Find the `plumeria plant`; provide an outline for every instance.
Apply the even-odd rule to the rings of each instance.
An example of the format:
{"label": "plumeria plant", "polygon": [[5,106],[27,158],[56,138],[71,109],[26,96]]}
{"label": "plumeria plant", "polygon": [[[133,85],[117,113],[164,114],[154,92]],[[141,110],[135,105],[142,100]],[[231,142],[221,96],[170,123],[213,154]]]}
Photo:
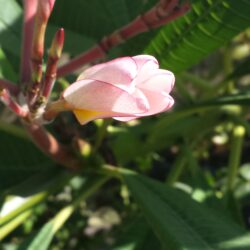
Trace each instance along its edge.
{"label": "plumeria plant", "polygon": [[44,249],[112,249],[116,250],[179,249],[196,250],[207,249],[250,250],[249,225],[249,189],[250,159],[248,154],[249,118],[249,67],[250,49],[249,18],[250,5],[247,0],[200,1],[192,0],[149,0],[145,1],[97,0],[90,1],[44,0],[0,0],[2,7],[0,11],[0,97],[1,104],[0,127],[0,248],[4,250]]}

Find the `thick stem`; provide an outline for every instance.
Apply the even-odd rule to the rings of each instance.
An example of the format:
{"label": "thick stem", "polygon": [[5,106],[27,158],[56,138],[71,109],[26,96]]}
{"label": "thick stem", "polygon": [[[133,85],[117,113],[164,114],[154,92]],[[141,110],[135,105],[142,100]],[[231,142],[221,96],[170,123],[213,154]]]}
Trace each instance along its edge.
{"label": "thick stem", "polygon": [[37,7],[37,1],[39,0],[23,0],[24,9],[23,28],[22,47],[21,51],[20,80],[22,84],[26,84],[30,82],[31,78],[31,66],[30,62],[31,56],[31,50],[33,33],[34,27],[35,15]]}
{"label": "thick stem", "polygon": [[64,65],[58,68],[57,75],[57,77],[61,77],[67,74],[72,72],[80,67],[85,64],[101,58],[105,57],[106,53],[104,52],[102,48],[99,47],[99,45],[96,45],[90,49],[86,52],[85,52],[74,58],[70,61]]}
{"label": "thick stem", "polygon": [[59,143],[56,138],[41,126],[36,124],[27,124],[25,123],[24,125],[26,129],[31,137],[33,141],[42,152],[43,152],[56,162],[70,169],[75,170],[79,169],[81,167],[81,163],[71,151],[65,146]]}
{"label": "thick stem", "polygon": [[97,59],[104,57],[106,52],[112,48],[133,37],[139,34],[147,31],[151,29],[157,28],[185,14],[189,9],[189,4],[185,3],[178,7],[178,1],[174,0],[168,1],[161,1],[155,6],[151,9],[145,13],[135,18],[132,22],[109,35],[103,38],[99,44],[94,46],[88,51],[78,56],[59,68],[57,73],[58,77],[60,77],[72,72],[79,68],[86,63],[92,62]]}

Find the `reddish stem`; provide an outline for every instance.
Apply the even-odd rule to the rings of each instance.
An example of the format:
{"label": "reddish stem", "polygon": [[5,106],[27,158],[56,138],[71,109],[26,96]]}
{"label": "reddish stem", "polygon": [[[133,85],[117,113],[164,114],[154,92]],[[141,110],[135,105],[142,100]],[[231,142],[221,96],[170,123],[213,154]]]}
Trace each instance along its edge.
{"label": "reddish stem", "polygon": [[0,100],[11,110],[18,116],[23,118],[27,117],[28,113],[28,111],[23,109],[20,105],[13,100],[8,90],[6,89],[1,89],[0,92]]}
{"label": "reddish stem", "polygon": [[12,82],[8,80],[4,79],[0,79],[0,89],[7,89],[12,96],[16,96],[18,95],[20,91],[19,87]]}
{"label": "reddish stem", "polygon": [[48,58],[45,76],[44,83],[43,83],[41,96],[45,97],[45,101],[46,100],[48,99],[53,88],[54,83],[56,78],[57,70],[57,64],[62,52],[64,41],[64,29],[60,28],[56,33],[54,38],[52,42],[51,49],[50,47]]}
{"label": "reddish stem", "polygon": [[86,52],[76,57],[66,64],[58,68],[57,75],[57,77],[60,77],[72,72],[80,67],[86,63],[93,61],[100,58],[104,57],[106,54],[103,50],[99,45],[96,45],[90,49]]}
{"label": "reddish stem", "polygon": [[24,9],[23,28],[22,46],[21,53],[21,65],[20,71],[21,75],[20,77],[21,83],[26,84],[24,83],[29,83],[31,79],[31,63],[30,65],[31,51],[32,41],[34,25],[36,9],[37,9],[37,1],[39,0],[23,0]]}
{"label": "reddish stem", "polygon": [[186,13],[189,9],[189,4],[185,3],[178,7],[178,0],[161,0],[158,4],[145,13],[135,18],[132,22],[116,31],[106,37],[104,37],[98,45],[96,45],[86,52],[78,56],[59,68],[57,73],[58,77],[63,76],[72,72],[79,68],[86,63],[88,63],[100,58],[104,57],[107,51],[114,47],[131,38],[139,34],[147,31],[151,29],[157,28],[169,22]]}
{"label": "reddish stem", "polygon": [[41,126],[37,124],[27,124],[25,123],[24,125],[27,131],[31,137],[33,141],[41,151],[47,155],[56,162],[70,169],[75,170],[79,169],[81,167],[81,163],[77,160],[76,156],[65,146],[59,143],[53,135],[51,134]]}

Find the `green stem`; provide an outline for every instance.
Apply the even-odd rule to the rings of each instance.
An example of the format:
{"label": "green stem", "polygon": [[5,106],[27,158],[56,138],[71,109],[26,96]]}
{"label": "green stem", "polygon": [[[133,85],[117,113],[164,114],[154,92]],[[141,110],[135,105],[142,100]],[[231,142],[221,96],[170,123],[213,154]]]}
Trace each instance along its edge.
{"label": "green stem", "polygon": [[107,129],[110,124],[111,124],[112,120],[113,119],[104,119],[103,122],[99,128],[98,132],[97,133],[95,144],[93,150],[93,152],[96,152],[101,145],[101,144],[105,137],[107,133]]}
{"label": "green stem", "polygon": [[[224,55],[224,69],[225,75],[230,75],[228,74],[232,73],[233,69],[232,54],[232,50],[230,46],[229,45],[225,48]],[[228,84],[224,87],[228,88],[226,89],[228,93],[233,93],[234,89],[235,89],[234,85],[234,81],[230,80],[225,82]]]}
{"label": "green stem", "polygon": [[84,186],[80,195],[69,205],[65,207],[52,219],[53,223],[53,233],[56,233],[63,225],[72,214],[82,201],[86,199],[99,189],[110,177],[104,176],[98,178],[98,180],[94,180],[92,183],[84,185]]}
{"label": "green stem", "polygon": [[17,216],[27,210],[35,206],[45,200],[48,196],[56,191],[71,179],[74,175],[72,174],[66,174],[68,175],[59,176],[57,180],[52,184],[44,191],[36,194],[28,198],[18,207],[9,213],[4,216],[0,218],[0,226],[2,226],[12,220]]}
{"label": "green stem", "polygon": [[229,163],[228,173],[227,184],[227,191],[233,191],[237,175],[238,168],[240,164],[240,162],[242,151],[243,141],[245,133],[245,129],[243,126],[239,125],[238,125],[234,127],[233,132],[231,146],[230,150]]}
{"label": "green stem", "polygon": [[15,229],[21,224],[25,221],[32,215],[33,211],[30,209],[20,214],[8,223],[0,228],[0,240],[2,240],[10,233]]}
{"label": "green stem", "polygon": [[170,185],[172,185],[178,180],[182,173],[187,162],[186,151],[186,145],[184,145],[181,149],[180,153],[175,162],[167,178],[166,183]]}
{"label": "green stem", "polygon": [[201,90],[201,91],[205,91],[205,92],[212,89],[211,83],[195,75],[188,72],[185,72],[181,74],[182,79],[184,80],[191,81],[191,83]]}
{"label": "green stem", "polygon": [[183,98],[188,102],[193,102],[194,100],[194,99],[187,87],[184,85],[184,81],[181,79],[180,79],[176,81],[176,85],[177,93],[179,93],[182,97]]}

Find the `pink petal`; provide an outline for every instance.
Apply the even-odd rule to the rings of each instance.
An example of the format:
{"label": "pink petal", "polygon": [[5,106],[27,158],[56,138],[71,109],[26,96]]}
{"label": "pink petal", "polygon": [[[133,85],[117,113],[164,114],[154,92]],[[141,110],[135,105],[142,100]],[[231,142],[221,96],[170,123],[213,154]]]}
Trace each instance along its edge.
{"label": "pink petal", "polygon": [[158,69],[157,70],[153,70],[145,81],[138,82],[136,85],[140,89],[144,92],[144,90],[148,90],[153,92],[164,93],[170,93],[174,85],[175,78],[172,72],[166,70]]}
{"label": "pink petal", "polygon": [[119,121],[126,122],[137,119],[139,117],[111,117],[114,119]]}
{"label": "pink petal", "polygon": [[148,55],[140,55],[136,56],[132,57],[132,58],[135,62],[137,64],[138,70],[139,72],[141,69],[143,65],[144,67],[144,64],[150,62],[156,65],[157,68],[159,68],[159,66],[158,62],[155,57]]}
{"label": "pink petal", "polygon": [[159,96],[161,95],[154,93],[153,96],[151,92],[149,95],[150,95],[150,109],[149,111],[142,114],[135,114],[134,116],[130,116],[126,117],[122,116],[113,117],[113,119],[124,122],[127,122],[135,119],[145,117],[143,116],[148,116],[160,113],[168,110],[173,106],[174,102],[173,98],[169,95],[165,96]]}
{"label": "pink petal", "polygon": [[146,90],[145,89],[144,94],[148,100],[150,108],[149,111],[142,114],[138,114],[135,116],[140,117],[147,116],[159,113],[168,110],[173,106],[174,102],[173,98],[169,95],[168,94],[164,95],[159,93],[153,92]]}
{"label": "pink petal", "polygon": [[137,66],[134,60],[130,57],[123,57],[121,58],[115,59],[111,61],[94,66],[84,71],[78,79],[88,79],[106,82],[118,87],[122,89],[127,91],[131,91],[131,84],[133,80],[137,74]]}
{"label": "pink petal", "polygon": [[159,72],[159,67],[158,63],[154,63],[156,62],[152,60],[150,60],[146,62],[141,66],[136,78],[134,80],[134,85],[137,85],[149,79],[150,77],[158,72]]}
{"label": "pink petal", "polygon": [[109,113],[116,113],[130,115],[130,114],[141,113],[147,112],[149,108],[147,100],[143,94],[140,90],[136,90],[132,95],[125,91],[119,88],[107,83],[99,81],[87,80],[81,80],[76,82],[66,89],[63,94],[63,98],[67,101],[69,105],[76,109],[81,109]]}

